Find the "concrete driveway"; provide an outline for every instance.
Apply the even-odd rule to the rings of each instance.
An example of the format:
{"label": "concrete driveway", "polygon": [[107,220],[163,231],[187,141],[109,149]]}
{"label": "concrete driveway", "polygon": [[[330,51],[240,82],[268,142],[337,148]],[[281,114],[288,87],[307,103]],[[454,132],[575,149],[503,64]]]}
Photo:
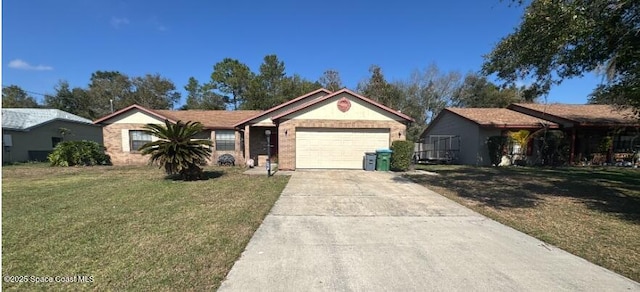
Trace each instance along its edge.
{"label": "concrete driveway", "polygon": [[218,291],[543,291],[640,291],[640,284],[480,215],[423,187],[400,178],[391,173],[355,171],[296,171],[274,207],[254,235],[240,259],[236,262]]}

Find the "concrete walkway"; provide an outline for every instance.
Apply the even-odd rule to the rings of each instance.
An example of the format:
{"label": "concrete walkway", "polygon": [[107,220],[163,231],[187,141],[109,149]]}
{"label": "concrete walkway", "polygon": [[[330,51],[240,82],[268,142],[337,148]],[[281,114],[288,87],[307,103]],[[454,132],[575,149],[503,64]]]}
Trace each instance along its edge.
{"label": "concrete walkway", "polygon": [[640,284],[480,215],[425,188],[388,173],[356,171],[296,171],[274,207],[254,235],[240,259],[236,262],[218,291],[640,291]]}

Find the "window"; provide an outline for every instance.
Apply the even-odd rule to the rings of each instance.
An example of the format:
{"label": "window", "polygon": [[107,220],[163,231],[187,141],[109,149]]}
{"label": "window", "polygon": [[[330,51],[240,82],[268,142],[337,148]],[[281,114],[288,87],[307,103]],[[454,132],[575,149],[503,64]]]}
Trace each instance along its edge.
{"label": "window", "polygon": [[616,140],[614,141],[613,148],[614,152],[626,152],[630,153],[634,151],[634,148],[638,145],[640,145],[640,137],[636,136],[618,136]]}
{"label": "window", "polygon": [[52,142],[52,148],[55,148],[61,141],[62,143],[62,138],[58,137],[53,137],[51,138]]}
{"label": "window", "polygon": [[152,141],[152,135],[140,130],[131,130],[129,131],[130,139],[130,150],[133,151],[137,151],[145,144]]}
{"label": "window", "polygon": [[231,151],[235,150],[235,135],[234,131],[224,130],[219,130],[215,132],[215,136],[216,141],[215,142],[217,151]]}

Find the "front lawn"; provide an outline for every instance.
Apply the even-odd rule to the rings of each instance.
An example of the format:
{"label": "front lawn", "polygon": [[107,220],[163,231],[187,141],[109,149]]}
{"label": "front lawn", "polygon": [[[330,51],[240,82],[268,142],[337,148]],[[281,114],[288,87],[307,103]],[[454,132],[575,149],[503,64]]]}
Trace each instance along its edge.
{"label": "front lawn", "polygon": [[460,166],[419,166],[417,168],[437,173],[439,175],[409,175],[411,179],[439,193],[476,211],[498,221],[635,280],[640,282],[640,206],[640,169],[622,168],[539,168],[517,167],[499,168]]}
{"label": "front lawn", "polygon": [[[93,276],[93,283],[56,283],[40,284],[3,282],[3,289],[107,290],[155,291],[160,290],[216,290],[276,200],[288,181],[287,176],[246,176],[241,168],[206,168],[208,180],[190,182],[174,181],[166,178],[161,170],[154,167],[87,167],[53,168],[41,164],[2,167],[2,256],[3,276],[15,276],[56,277]],[[74,278],[52,278],[61,280]]]}

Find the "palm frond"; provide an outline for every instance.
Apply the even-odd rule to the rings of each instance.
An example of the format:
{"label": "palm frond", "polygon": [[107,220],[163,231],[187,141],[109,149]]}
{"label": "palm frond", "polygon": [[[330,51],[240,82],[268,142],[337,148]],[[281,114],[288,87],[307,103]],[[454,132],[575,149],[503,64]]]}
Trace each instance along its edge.
{"label": "palm frond", "polygon": [[165,119],[165,125],[149,124],[145,126],[145,132],[157,137],[159,140],[144,144],[140,149],[143,155],[150,155],[149,161],[153,164],[158,164],[169,174],[186,174],[199,173],[201,169],[199,166],[207,161],[210,157],[212,152],[210,148],[212,144],[211,140],[195,139],[193,138],[205,129],[201,123],[189,121],[185,123],[179,120],[175,124]]}

